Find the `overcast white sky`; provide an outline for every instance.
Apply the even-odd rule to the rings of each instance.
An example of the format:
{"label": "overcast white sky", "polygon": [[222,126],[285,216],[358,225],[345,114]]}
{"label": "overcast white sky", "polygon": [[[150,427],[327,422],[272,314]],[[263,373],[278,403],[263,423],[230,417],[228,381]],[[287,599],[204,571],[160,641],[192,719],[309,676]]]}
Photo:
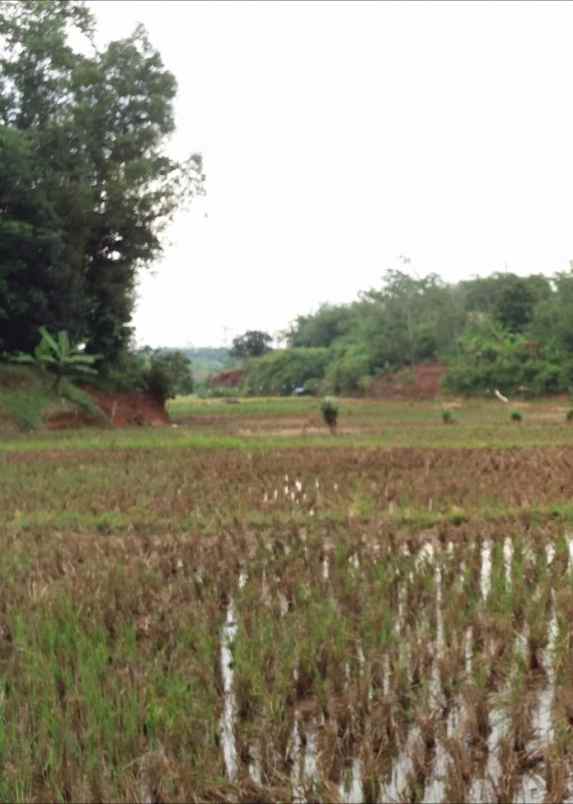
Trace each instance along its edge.
{"label": "overcast white sky", "polygon": [[506,268],[520,274],[565,270],[573,254],[573,4],[568,2],[311,2],[192,2],[91,0],[99,23],[100,42],[130,34],[140,20],[179,83],[173,148],[181,157],[198,150],[204,154],[208,196],[174,221],[164,257],[153,276],[143,277],[135,322],[139,342],[154,345],[219,345],[249,328],[278,332],[297,315],[315,310],[321,301],[350,302],[360,291],[379,284],[384,269],[399,266],[399,254],[409,255],[418,274],[436,272],[449,281]]}

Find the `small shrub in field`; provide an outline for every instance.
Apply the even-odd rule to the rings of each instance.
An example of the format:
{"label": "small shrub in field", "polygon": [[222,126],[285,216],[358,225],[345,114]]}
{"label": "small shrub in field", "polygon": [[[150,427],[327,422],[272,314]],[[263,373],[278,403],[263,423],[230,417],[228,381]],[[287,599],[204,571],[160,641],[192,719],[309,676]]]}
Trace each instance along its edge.
{"label": "small shrub in field", "polygon": [[518,423],[522,422],[523,418],[521,412],[517,411],[512,411],[510,415],[511,421]]}
{"label": "small shrub in field", "polygon": [[328,397],[323,400],[321,407],[321,413],[324,421],[333,434],[336,430],[339,411],[338,406],[334,400]]}
{"label": "small shrub in field", "polygon": [[451,424],[455,423],[455,420],[450,410],[443,410],[441,416],[442,416],[442,420],[444,424]]}
{"label": "small shrub in field", "polygon": [[573,408],[571,409],[569,409],[566,414],[566,421],[570,423],[573,422]]}
{"label": "small shrub in field", "polygon": [[463,524],[468,521],[468,517],[462,508],[455,505],[451,507],[449,514],[449,520],[453,525],[458,526]]}

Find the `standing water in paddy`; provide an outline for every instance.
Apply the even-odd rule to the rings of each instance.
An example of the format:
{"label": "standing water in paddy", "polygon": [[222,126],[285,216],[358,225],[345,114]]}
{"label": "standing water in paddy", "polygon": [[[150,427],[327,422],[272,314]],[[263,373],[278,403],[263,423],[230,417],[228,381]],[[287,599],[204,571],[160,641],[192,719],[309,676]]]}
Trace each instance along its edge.
{"label": "standing water in paddy", "polygon": [[230,599],[227,609],[226,618],[221,640],[221,669],[223,681],[224,705],[221,723],[221,735],[225,765],[229,779],[234,782],[237,776],[238,768],[238,759],[234,731],[236,711],[236,703],[233,684],[234,677],[232,648],[238,629],[234,604]]}
{"label": "standing water in paddy", "polygon": [[[495,657],[504,648],[504,640],[488,630],[487,611],[495,609],[512,590],[513,542],[506,537],[498,546],[492,539],[484,539],[474,558],[466,558],[466,575],[461,579],[454,571],[458,546],[447,545],[442,550],[431,541],[422,542],[412,556],[410,550],[398,551],[406,569],[395,576],[386,572],[394,557],[380,544],[372,553],[378,560],[366,564],[359,551],[351,550],[344,564],[338,562],[332,574],[326,557],[329,552],[319,545],[318,576],[329,583],[329,593],[337,603],[341,581],[354,584],[355,573],[368,584],[375,576],[373,567],[381,565],[380,578],[396,579],[395,594],[382,601],[380,611],[387,610],[396,628],[387,632],[391,642],[380,655],[382,672],[379,686],[369,685],[366,694],[369,710],[387,702],[392,728],[398,728],[395,742],[387,742],[389,778],[377,780],[385,800],[398,802],[415,784],[423,784],[424,800],[446,801],[454,773],[449,739],[472,750],[468,738],[474,726],[474,712],[464,701],[464,685],[472,688],[482,672],[494,673],[495,687],[483,697],[489,725],[483,736],[486,762],[481,772],[477,763],[467,791],[477,801],[488,801],[507,774],[505,745],[518,724],[507,704],[519,679],[515,663],[529,660],[529,620],[515,636],[515,660],[506,665]],[[554,698],[553,662],[557,633],[557,602],[552,592],[547,624],[547,638],[542,660],[548,683],[531,690],[532,739],[522,750],[533,751],[536,745],[550,745],[554,737],[552,710]],[[310,786],[321,785],[323,770],[320,760],[323,732],[316,721],[301,721],[295,716],[291,743],[294,760],[292,781],[294,798],[303,801]],[[348,769],[338,787],[341,800],[363,800],[364,767],[360,757],[365,747],[358,738],[348,759]],[[343,653],[338,669],[351,696],[361,674],[371,674],[372,646],[368,641],[353,648],[357,661],[349,661],[350,653]],[[538,777],[523,770],[512,782],[515,802],[528,795],[539,802],[547,792]],[[472,616],[465,620],[454,596],[462,594],[472,577],[478,592]],[[400,695],[413,695],[413,722],[405,729],[400,724]],[[434,643],[426,664],[420,664],[420,646],[424,646],[426,623],[434,622]],[[293,562],[298,554],[311,566],[311,556],[316,547],[306,536],[292,552]],[[407,617],[412,595],[420,595],[426,589],[415,618]],[[556,553],[554,545],[548,543],[546,566],[552,566]],[[428,711],[433,719],[434,738],[427,731]],[[533,554],[526,550],[527,567],[534,568]],[[294,599],[293,618],[305,601]],[[428,669],[425,679],[416,667]],[[313,588],[302,584],[307,596]],[[427,750],[425,765],[419,759]],[[367,597],[373,614],[377,609]],[[493,579],[499,577],[504,580],[501,586]],[[452,699],[451,685],[458,689]]]}

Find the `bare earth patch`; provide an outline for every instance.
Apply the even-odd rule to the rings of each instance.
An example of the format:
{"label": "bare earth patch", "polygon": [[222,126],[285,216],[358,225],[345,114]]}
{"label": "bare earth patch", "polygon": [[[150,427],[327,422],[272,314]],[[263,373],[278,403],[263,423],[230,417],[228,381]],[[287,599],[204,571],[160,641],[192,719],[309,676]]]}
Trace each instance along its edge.
{"label": "bare earth patch", "polygon": [[117,393],[106,392],[87,387],[83,389],[89,393],[99,407],[106,415],[113,427],[142,426],[169,426],[171,422],[163,403],[152,396],[143,392]]}

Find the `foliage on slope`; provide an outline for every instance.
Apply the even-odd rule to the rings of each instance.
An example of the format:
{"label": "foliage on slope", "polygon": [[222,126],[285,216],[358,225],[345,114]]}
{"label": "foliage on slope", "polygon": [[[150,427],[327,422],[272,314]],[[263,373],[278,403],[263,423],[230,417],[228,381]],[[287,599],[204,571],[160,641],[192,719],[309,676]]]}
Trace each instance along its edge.
{"label": "foliage on slope", "polygon": [[[434,274],[419,278],[402,271],[387,271],[380,288],[360,294],[359,299],[348,305],[322,305],[315,314],[299,316],[285,335],[288,348],[249,362],[247,388],[250,392],[281,393],[305,385],[310,392],[362,394],[379,385],[379,379],[423,363],[447,363],[446,389],[458,393],[483,393],[498,388],[503,392],[536,395],[569,391],[573,386],[573,269],[550,277],[535,275],[523,277],[503,272],[450,285]],[[314,350],[321,350],[321,364],[310,376],[306,370],[305,353],[310,357]],[[263,381],[273,366],[273,382]]]}
{"label": "foliage on slope", "polygon": [[101,424],[105,422],[105,416],[89,394],[67,380],[63,381],[57,392],[50,376],[36,368],[25,366],[18,366],[0,363],[0,430],[19,430],[26,431],[48,426],[50,422],[62,417],[70,417],[77,420],[78,425],[90,420]]}

